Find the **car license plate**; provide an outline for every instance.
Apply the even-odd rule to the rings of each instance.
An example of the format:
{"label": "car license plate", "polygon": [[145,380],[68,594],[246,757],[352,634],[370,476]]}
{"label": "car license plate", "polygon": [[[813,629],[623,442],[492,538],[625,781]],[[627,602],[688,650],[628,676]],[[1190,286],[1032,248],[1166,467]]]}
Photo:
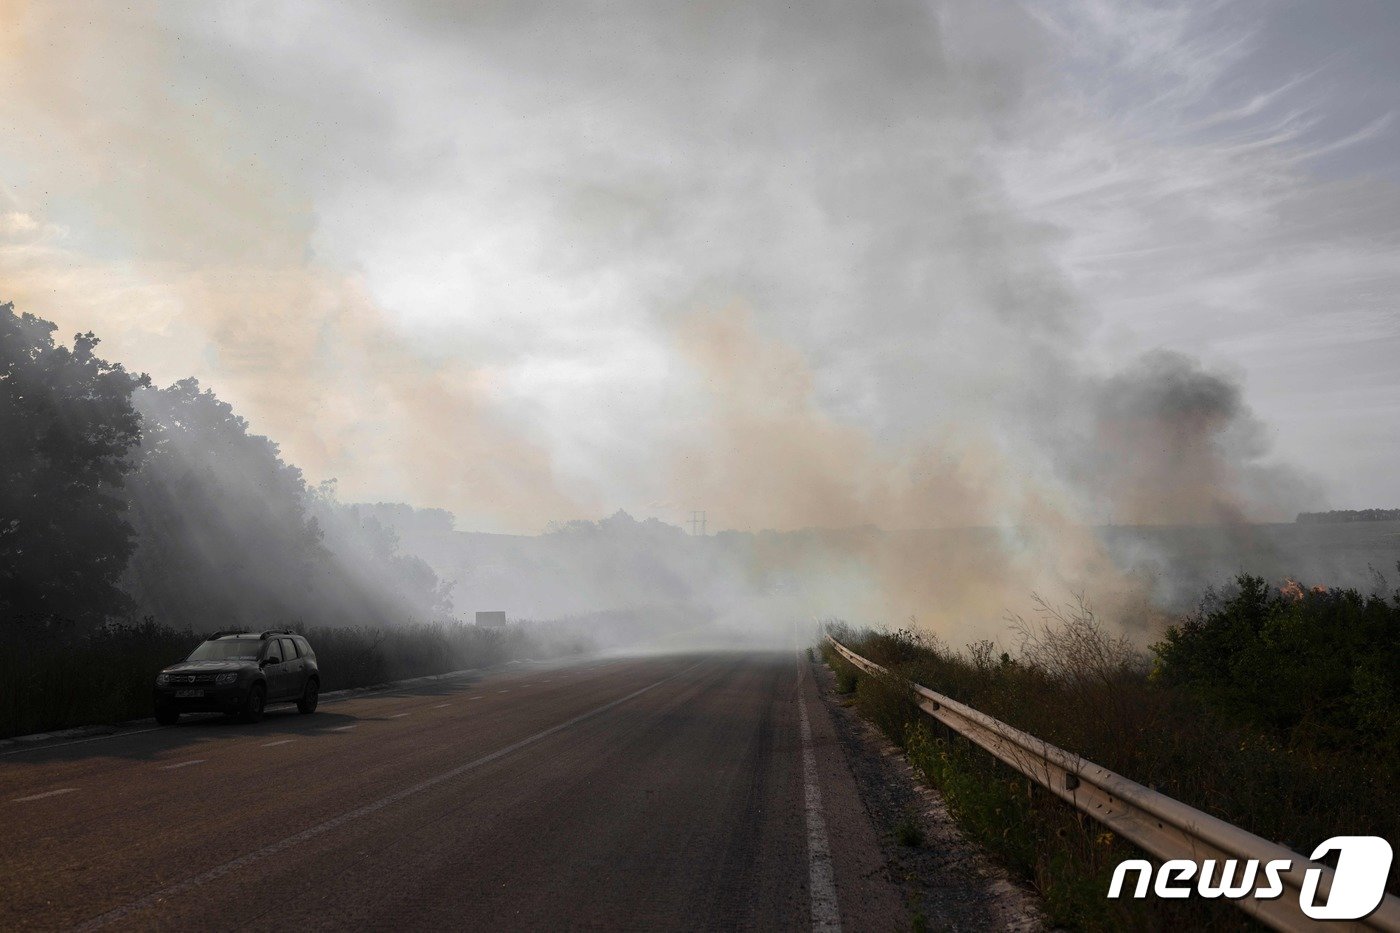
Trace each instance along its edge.
{"label": "car license plate", "polygon": [[204,690],[200,689],[185,689],[183,690],[177,690],[175,694],[176,698],[183,698],[204,697]]}

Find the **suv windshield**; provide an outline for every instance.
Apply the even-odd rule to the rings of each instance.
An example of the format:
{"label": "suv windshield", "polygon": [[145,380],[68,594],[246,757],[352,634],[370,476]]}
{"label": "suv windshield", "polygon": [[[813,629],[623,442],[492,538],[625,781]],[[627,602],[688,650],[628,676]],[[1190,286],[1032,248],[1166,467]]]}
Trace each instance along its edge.
{"label": "suv windshield", "polygon": [[234,638],[207,641],[198,646],[189,657],[189,661],[208,660],[222,660],[236,658],[256,659],[264,642],[257,638]]}

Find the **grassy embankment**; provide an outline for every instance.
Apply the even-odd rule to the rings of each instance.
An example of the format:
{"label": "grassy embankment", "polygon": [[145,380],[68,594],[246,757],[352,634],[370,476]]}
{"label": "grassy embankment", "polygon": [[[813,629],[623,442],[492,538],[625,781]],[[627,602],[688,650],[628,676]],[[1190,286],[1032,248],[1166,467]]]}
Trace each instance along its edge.
{"label": "grassy embankment", "polygon": [[[154,677],[161,668],[183,658],[202,640],[202,635],[148,622],[111,626],[84,632],[57,626],[14,626],[0,630],[0,738],[82,725],[113,723],[152,715],[151,696]],[[444,622],[379,628],[292,628],[307,636],[317,653],[325,691],[329,691],[494,664],[513,659],[557,657],[587,650],[586,640],[548,624],[518,623],[498,629]]]}
{"label": "grassy embankment", "polygon": [[[921,683],[1186,803],[1303,853],[1334,834],[1373,834],[1400,839],[1400,799],[1392,792],[1400,780],[1400,592],[1385,598],[1348,591],[1280,593],[1256,578],[1241,577],[1237,594],[1209,598],[1146,655],[1107,632],[1087,610],[1051,611],[1036,624],[1021,626],[1021,646],[1014,657],[983,641],[959,651],[909,631],[884,633],[833,626],[832,633],[848,646],[900,675],[887,679],[864,676],[826,646],[823,653],[859,710],[904,748],[911,761],[941,792],[965,832],[1041,893],[1053,923],[1078,930],[1237,928],[1251,925],[1243,913],[1216,899],[1108,901],[1105,896],[1114,865],[1143,853],[918,711],[909,698],[907,681]],[[1400,889],[1400,865],[1392,868],[1390,889]]]}

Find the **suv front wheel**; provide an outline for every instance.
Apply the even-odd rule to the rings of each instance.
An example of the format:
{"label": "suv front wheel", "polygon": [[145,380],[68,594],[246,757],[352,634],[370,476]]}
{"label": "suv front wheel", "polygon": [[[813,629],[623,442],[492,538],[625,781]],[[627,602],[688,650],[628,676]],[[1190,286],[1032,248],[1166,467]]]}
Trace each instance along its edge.
{"label": "suv front wheel", "polygon": [[254,683],[250,689],[241,712],[241,717],[244,722],[253,723],[260,721],[264,711],[266,696],[266,690],[264,685],[260,683]]}
{"label": "suv front wheel", "polygon": [[319,683],[317,679],[312,678],[307,681],[302,697],[297,702],[298,711],[303,714],[311,714],[316,710],[319,699]]}

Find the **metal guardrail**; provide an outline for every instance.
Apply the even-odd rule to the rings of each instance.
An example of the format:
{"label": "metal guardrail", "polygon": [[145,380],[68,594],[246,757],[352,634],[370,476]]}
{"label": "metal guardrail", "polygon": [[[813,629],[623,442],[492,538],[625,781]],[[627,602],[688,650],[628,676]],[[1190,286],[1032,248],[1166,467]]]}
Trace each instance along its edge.
{"label": "metal guardrail", "polygon": [[[923,686],[910,683],[916,703],[925,712],[1126,839],[1160,859],[1289,861],[1290,869],[1279,874],[1285,888],[1284,896],[1262,900],[1250,895],[1230,902],[1273,928],[1286,931],[1314,931],[1334,929],[1400,931],[1400,899],[1387,894],[1377,909],[1363,920],[1347,922],[1314,920],[1301,913],[1298,896],[1308,868],[1321,871],[1317,892],[1319,902],[1329,895],[1335,873],[1331,868],[1153,790]],[[867,674],[893,676],[887,669],[855,653],[830,636],[826,638],[843,658]]]}

